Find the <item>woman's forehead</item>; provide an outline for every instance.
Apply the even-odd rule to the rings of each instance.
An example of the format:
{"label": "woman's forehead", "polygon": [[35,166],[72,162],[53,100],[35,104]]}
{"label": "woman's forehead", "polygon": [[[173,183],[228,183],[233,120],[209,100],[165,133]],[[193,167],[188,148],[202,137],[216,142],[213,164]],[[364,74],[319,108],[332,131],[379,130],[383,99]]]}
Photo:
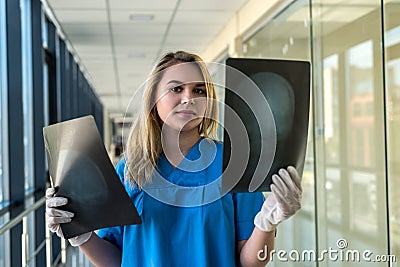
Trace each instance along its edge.
{"label": "woman's forehead", "polygon": [[162,80],[161,78],[160,84],[167,84],[171,81],[178,81],[184,84],[189,83],[204,82],[204,78],[202,74],[198,65],[194,63],[180,63],[169,67],[163,71],[162,76]]}

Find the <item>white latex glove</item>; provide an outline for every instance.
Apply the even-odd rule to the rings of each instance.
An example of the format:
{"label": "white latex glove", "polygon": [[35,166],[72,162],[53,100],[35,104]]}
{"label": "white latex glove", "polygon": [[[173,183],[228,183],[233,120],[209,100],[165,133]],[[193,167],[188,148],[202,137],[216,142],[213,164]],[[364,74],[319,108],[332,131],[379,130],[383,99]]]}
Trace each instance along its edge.
{"label": "white latex glove", "polygon": [[287,219],[296,213],[301,207],[302,192],[301,179],[295,168],[290,165],[287,170],[283,169],[279,170],[278,174],[274,174],[272,177],[273,184],[271,184],[271,192],[265,200],[260,212],[256,216],[254,220],[255,226],[261,230],[267,232],[273,231],[279,223]]}
{"label": "white latex glove", "polygon": [[[60,224],[63,223],[67,223],[71,222],[74,215],[72,212],[61,210],[56,207],[59,207],[68,204],[68,199],[64,197],[55,197],[56,189],[52,187],[46,190],[46,214],[48,215],[47,220],[47,224],[50,231],[57,234],[60,238],[64,238]],[[79,246],[88,241],[92,233],[93,232],[89,232],[69,239],[68,240],[72,246]]]}

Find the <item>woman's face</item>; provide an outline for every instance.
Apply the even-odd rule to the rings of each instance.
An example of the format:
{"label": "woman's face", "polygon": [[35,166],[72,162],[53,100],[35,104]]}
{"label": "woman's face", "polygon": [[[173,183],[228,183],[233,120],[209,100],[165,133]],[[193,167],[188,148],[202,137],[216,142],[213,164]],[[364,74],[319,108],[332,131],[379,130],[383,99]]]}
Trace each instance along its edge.
{"label": "woman's face", "polygon": [[198,66],[193,63],[182,63],[171,66],[164,71],[162,78],[157,87],[156,100],[156,107],[159,116],[164,123],[175,130],[184,131],[192,130],[198,127],[202,120],[206,109],[206,88],[204,78]]}

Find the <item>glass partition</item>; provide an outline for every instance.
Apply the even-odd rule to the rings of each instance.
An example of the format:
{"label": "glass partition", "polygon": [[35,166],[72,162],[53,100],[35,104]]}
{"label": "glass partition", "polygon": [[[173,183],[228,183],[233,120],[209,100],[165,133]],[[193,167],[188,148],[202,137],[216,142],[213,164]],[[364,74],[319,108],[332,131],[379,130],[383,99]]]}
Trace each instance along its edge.
{"label": "glass partition", "polygon": [[[373,255],[388,254],[387,231],[385,156],[383,82],[381,38],[381,8],[380,1],[367,1],[351,0],[345,1],[313,1],[311,7],[313,26],[312,37],[315,92],[316,107],[315,111],[317,135],[316,139],[317,177],[316,175],[318,225],[317,238],[319,251],[331,248],[341,251],[356,250],[361,253],[365,250],[370,250]],[[387,266],[387,263],[359,261],[346,258],[342,260],[327,260],[320,262],[319,266]],[[339,246],[345,241],[345,249]]]}
{"label": "glass partition", "polygon": [[[6,14],[5,0],[0,0],[0,41],[1,39],[0,46],[0,205],[2,207],[8,203],[4,202],[9,199],[8,190],[7,157],[7,150],[8,146],[6,136],[7,138],[7,130],[8,130],[6,121],[7,119],[7,81],[7,60],[6,42],[2,40],[7,40],[6,39]],[[0,236],[0,266],[10,266],[10,248],[6,245],[9,240],[9,231]],[[0,225],[3,225],[9,218],[9,213],[7,212],[0,216]]]}
{"label": "glass partition", "polygon": [[[4,167],[3,162],[5,153],[4,152],[4,138],[6,135],[5,119],[6,111],[6,105],[5,104],[7,88],[6,79],[7,75],[6,70],[6,47],[5,42],[1,41],[0,44],[0,203],[4,201],[6,197],[5,195],[4,172]],[[6,35],[5,20],[5,0],[0,0],[0,40],[6,40],[5,35]]]}
{"label": "glass partition", "polygon": [[398,261],[400,260],[400,192],[399,188],[400,186],[400,131],[400,0],[395,1],[384,1],[385,26],[384,30],[385,62],[386,108],[387,137],[388,177],[389,211],[390,245],[390,254],[395,255]]}
{"label": "glass partition", "polygon": [[[400,130],[400,72],[400,1],[387,1],[383,9],[380,0],[350,0],[345,2],[337,0],[321,0],[317,1],[294,1],[256,33],[243,43],[243,54],[247,57],[311,60],[312,64],[313,101],[307,155],[307,161],[302,183],[304,188],[302,210],[291,220],[279,227],[276,249],[296,249],[303,253],[305,249],[314,249],[319,257],[324,250],[334,249],[347,253],[361,253],[366,250],[372,252],[371,257],[378,255],[399,254],[400,238],[399,186],[400,166],[399,140]],[[318,262],[318,266],[388,266],[387,261],[370,261],[351,259],[352,255],[347,254],[344,259],[331,259],[327,256]],[[288,262],[273,261],[272,266],[317,266],[315,261],[290,261]],[[385,21],[385,59],[382,47],[382,21]],[[388,217],[390,221],[390,252],[388,236]]]}
{"label": "glass partition", "polygon": [[31,33],[32,35],[31,23],[30,0],[20,0],[21,14],[21,38],[22,60],[23,93],[23,105],[24,127],[24,142],[25,172],[25,190],[31,189],[34,185],[33,168],[33,121],[32,76],[32,40]]}
{"label": "glass partition", "polygon": [[[34,174],[34,150],[33,146],[34,142],[33,137],[33,99],[32,54],[32,31],[31,0],[20,0],[21,20],[21,41],[22,63],[22,83],[23,87],[22,94],[24,126],[23,130],[24,146],[24,153],[25,189],[25,193],[29,195],[34,189],[34,183],[35,179]],[[27,215],[27,228],[26,230],[29,237],[27,243],[27,251],[28,255],[33,255],[35,248],[35,221],[34,212]],[[32,194],[24,200],[25,208],[27,208],[34,203],[34,198]],[[27,266],[34,266],[34,262],[32,260]]]}

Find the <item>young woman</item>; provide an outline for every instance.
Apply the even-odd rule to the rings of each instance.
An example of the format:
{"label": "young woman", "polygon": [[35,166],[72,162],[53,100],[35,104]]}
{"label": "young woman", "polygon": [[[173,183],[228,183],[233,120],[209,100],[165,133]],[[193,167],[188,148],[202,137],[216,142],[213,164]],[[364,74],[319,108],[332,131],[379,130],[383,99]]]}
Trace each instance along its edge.
{"label": "young woman", "polygon": [[[175,53],[167,53],[158,63],[150,76],[144,97],[142,113],[131,129],[124,157],[116,166],[117,173],[141,216],[143,224],[113,227],[99,230],[95,233],[88,233],[69,239],[71,244],[80,248],[96,266],[261,266],[265,266],[270,257],[265,259],[265,246],[270,251],[274,246],[275,229],[277,225],[297,212],[300,208],[302,190],[299,176],[294,168],[281,169],[274,177],[270,195],[264,200],[262,193],[231,193],[218,195],[220,183],[212,183],[220,177],[222,169],[222,144],[214,140],[217,126],[217,106],[215,101],[216,95],[205,63],[196,55],[181,51]],[[55,189],[50,187],[46,192],[47,202],[48,225],[51,231],[63,238],[60,223],[67,223],[73,220],[73,213],[57,209],[68,202],[64,197],[54,197]],[[218,185],[211,197],[206,188],[209,184]]]}

